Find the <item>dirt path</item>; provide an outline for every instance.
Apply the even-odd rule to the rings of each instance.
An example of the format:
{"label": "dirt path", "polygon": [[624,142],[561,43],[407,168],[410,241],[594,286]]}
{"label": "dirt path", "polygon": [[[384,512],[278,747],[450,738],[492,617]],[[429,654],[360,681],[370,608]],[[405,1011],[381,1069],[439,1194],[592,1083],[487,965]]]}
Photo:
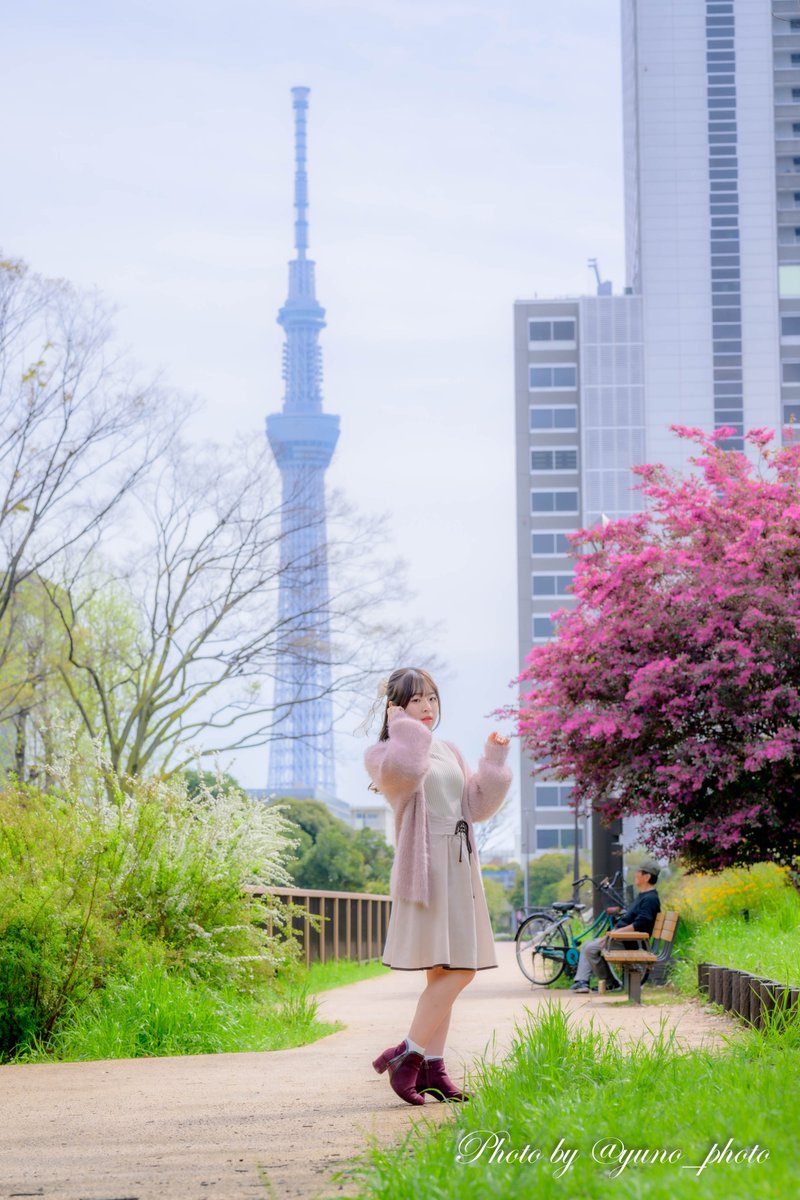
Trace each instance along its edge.
{"label": "dirt path", "polygon": [[[422,979],[416,973],[396,972],[322,995],[323,1017],[345,1022],[348,1028],[308,1047],[277,1052],[65,1064],[0,1067],[0,1198],[40,1196],[52,1200],[218,1200],[308,1198],[342,1194],[330,1176],[374,1135],[383,1141],[399,1138],[414,1120],[442,1117],[446,1106],[433,1103],[414,1109],[400,1102],[369,1064],[378,1051],[404,1037]],[[686,1047],[712,1042],[733,1028],[726,1018],[707,1013],[694,1003],[634,1008],[612,996],[579,996],[530,988],[516,967],[513,944],[498,944],[499,970],[481,973],[459,1002],[447,1056],[457,1080],[460,1065],[484,1053],[493,1038],[492,1054],[499,1058],[512,1039],[514,1024],[554,997],[582,1022],[590,1020],[635,1039],[658,1029],[662,1016]]]}

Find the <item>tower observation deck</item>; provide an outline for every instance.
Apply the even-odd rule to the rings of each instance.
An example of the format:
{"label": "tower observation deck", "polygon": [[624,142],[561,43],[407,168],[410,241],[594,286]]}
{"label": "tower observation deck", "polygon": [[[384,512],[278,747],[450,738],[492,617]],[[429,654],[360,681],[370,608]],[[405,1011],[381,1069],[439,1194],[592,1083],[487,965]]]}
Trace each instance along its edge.
{"label": "tower observation deck", "polygon": [[322,412],[322,357],[317,338],[325,325],[325,311],[316,299],[314,263],[306,257],[308,244],[306,149],[307,87],[292,88],[295,128],[295,257],[290,261],[288,296],[276,319],[286,333],[283,357],[284,398],[282,410],[266,418],[266,434],[282,477],[283,496],[281,574],[279,596],[281,640],[278,651],[274,700],[277,738],[271,749],[267,790],[282,796],[334,800],[335,790],[332,720],[328,575],[324,473],[330,462],[339,436],[339,417]]}

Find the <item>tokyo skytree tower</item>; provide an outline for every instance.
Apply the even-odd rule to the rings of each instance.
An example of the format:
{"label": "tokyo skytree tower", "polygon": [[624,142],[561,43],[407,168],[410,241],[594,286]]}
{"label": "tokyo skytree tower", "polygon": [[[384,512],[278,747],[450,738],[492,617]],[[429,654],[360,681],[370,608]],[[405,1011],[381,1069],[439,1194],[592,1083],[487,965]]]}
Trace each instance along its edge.
{"label": "tokyo skytree tower", "polygon": [[308,245],[306,150],[306,121],[309,87],[292,88],[295,128],[295,256],[289,264],[289,294],[276,319],[285,331],[283,370],[285,389],[282,412],[266,417],[267,436],[282,477],[283,491],[282,542],[279,606],[281,637],[276,668],[275,695],[277,739],[271,747],[267,790],[282,796],[326,799],[335,797],[328,606],[329,600],[324,476],[339,436],[339,417],[322,412],[322,355],[317,341],[326,316],[316,297],[314,263],[306,257]]}

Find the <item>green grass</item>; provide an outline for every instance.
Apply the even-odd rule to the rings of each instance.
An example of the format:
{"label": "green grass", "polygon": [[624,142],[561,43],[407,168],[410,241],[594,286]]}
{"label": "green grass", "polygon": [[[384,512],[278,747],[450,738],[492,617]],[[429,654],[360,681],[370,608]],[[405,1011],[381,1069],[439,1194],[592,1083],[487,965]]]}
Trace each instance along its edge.
{"label": "green grass", "polygon": [[[571,1026],[567,1014],[555,1005],[522,1029],[502,1066],[482,1065],[470,1079],[473,1100],[439,1124],[421,1119],[398,1147],[370,1150],[353,1175],[347,1174],[347,1195],[384,1200],[467,1200],[471,1197],[524,1200],[610,1200],[678,1200],[682,1197],[727,1200],[732,1196],[784,1198],[795,1194],[799,1142],[797,1080],[800,1067],[800,1030],[742,1035],[720,1052],[681,1051],[662,1032],[651,1045],[622,1048],[614,1036]],[[712,1163],[699,1174],[681,1168],[703,1164],[715,1144],[723,1148],[731,1138],[735,1149],[767,1149],[769,1158],[759,1163]],[[671,1163],[631,1163],[619,1171],[622,1145],[628,1150],[668,1151],[681,1156]],[[593,1161],[593,1147],[615,1141],[618,1147],[613,1161]],[[541,1153],[538,1161],[515,1161],[526,1146]],[[570,1166],[564,1166],[563,1151],[574,1152]]]}
{"label": "green grass", "polygon": [[319,1021],[314,994],[386,972],[380,963],[331,962],[293,971],[289,981],[258,989],[252,996],[232,988],[215,987],[168,970],[163,962],[138,962],[122,977],[113,978],[86,1003],[73,1009],[61,1022],[47,1047],[35,1042],[16,1055],[17,1062],[74,1061],[251,1051],[270,1051],[308,1044],[337,1030],[341,1025]]}
{"label": "green grass", "polygon": [[390,968],[384,967],[379,960],[361,962],[348,960],[330,961],[323,964],[313,962],[306,974],[309,993],[315,994],[338,987],[387,974],[390,972]]}
{"label": "green grass", "polygon": [[746,920],[740,915],[721,917],[696,927],[680,947],[682,960],[674,966],[674,979],[682,990],[691,991],[696,985],[696,965],[700,962],[708,962],[752,972],[794,986],[800,986],[800,896],[792,889],[786,888],[772,899],[769,905]]}
{"label": "green grass", "polygon": [[122,1058],[275,1050],[306,1044],[335,1031],[339,1026],[317,1020],[317,1004],[306,988],[295,986],[279,995],[270,991],[250,997],[232,988],[218,988],[171,973],[160,963],[142,965],[135,973],[112,980],[83,1005],[73,1010],[61,1021],[47,1047],[35,1043],[19,1052],[15,1061],[81,1061]]}

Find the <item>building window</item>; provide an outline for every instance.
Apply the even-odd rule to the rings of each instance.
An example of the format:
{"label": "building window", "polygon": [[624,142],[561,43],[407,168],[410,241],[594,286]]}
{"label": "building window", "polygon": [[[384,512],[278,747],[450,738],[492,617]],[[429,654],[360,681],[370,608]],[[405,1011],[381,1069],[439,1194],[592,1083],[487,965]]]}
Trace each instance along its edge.
{"label": "building window", "polygon": [[800,31],[800,19],[791,19],[789,23],[791,31]]}
{"label": "building window", "polygon": [[545,320],[537,319],[530,319],[529,324],[529,339],[530,343],[553,342],[567,342],[574,343],[576,338],[576,323],[574,319]]}
{"label": "building window", "polygon": [[782,363],[782,377],[784,384],[795,385],[800,383],[800,360],[787,360]]}
{"label": "building window", "polygon": [[796,87],[792,87],[791,91],[792,101],[800,101],[800,88]]}
{"label": "building window", "polygon": [[574,531],[562,532],[557,531],[547,532],[537,532],[531,534],[531,552],[533,556],[545,556],[566,555],[570,553],[569,533]]}
{"label": "building window", "polygon": [[576,448],[554,448],[552,449],[531,449],[530,454],[530,468],[532,472],[546,471],[575,472],[578,465],[577,458],[578,452]]}
{"label": "building window", "polygon": [[557,389],[577,390],[577,367],[573,365],[551,364],[553,365],[529,365],[529,390]]}
{"label": "building window", "polygon": [[577,514],[579,510],[578,503],[578,491],[570,489],[547,490],[543,489],[531,489],[531,514],[552,513]]}
{"label": "building window", "polygon": [[537,850],[544,850],[559,848],[559,829],[539,828],[536,831],[536,846]]}
{"label": "building window", "polygon": [[800,265],[789,264],[779,265],[779,295],[784,298],[800,296]]}
{"label": "building window", "polygon": [[800,53],[796,52],[792,52],[790,56],[790,60],[793,65],[800,65]]}
{"label": "building window", "polygon": [[785,405],[783,410],[784,416],[784,423],[787,425],[800,425],[800,405]]}
{"label": "building window", "polygon": [[533,573],[532,578],[532,598],[538,598],[570,595],[574,577],[570,574],[557,575]]}
{"label": "building window", "polygon": [[[574,848],[575,840],[575,832],[573,827],[558,827],[554,828],[542,827],[536,829],[536,850],[563,849],[569,849]],[[578,841],[579,847],[583,848],[583,828],[578,828]]]}
{"label": "building window", "polygon": [[572,791],[572,785],[568,784],[544,783],[535,785],[535,807],[540,808],[568,808]]}
{"label": "building window", "polygon": [[577,406],[570,405],[551,407],[530,407],[530,431],[563,430],[577,430]]}
{"label": "building window", "polygon": [[796,314],[783,314],[781,317],[781,333],[783,337],[800,337],[800,313]]}
{"label": "building window", "polygon": [[535,615],[532,619],[532,637],[534,642],[539,642],[549,640],[553,635],[555,631],[555,624],[552,617],[548,615]]}

